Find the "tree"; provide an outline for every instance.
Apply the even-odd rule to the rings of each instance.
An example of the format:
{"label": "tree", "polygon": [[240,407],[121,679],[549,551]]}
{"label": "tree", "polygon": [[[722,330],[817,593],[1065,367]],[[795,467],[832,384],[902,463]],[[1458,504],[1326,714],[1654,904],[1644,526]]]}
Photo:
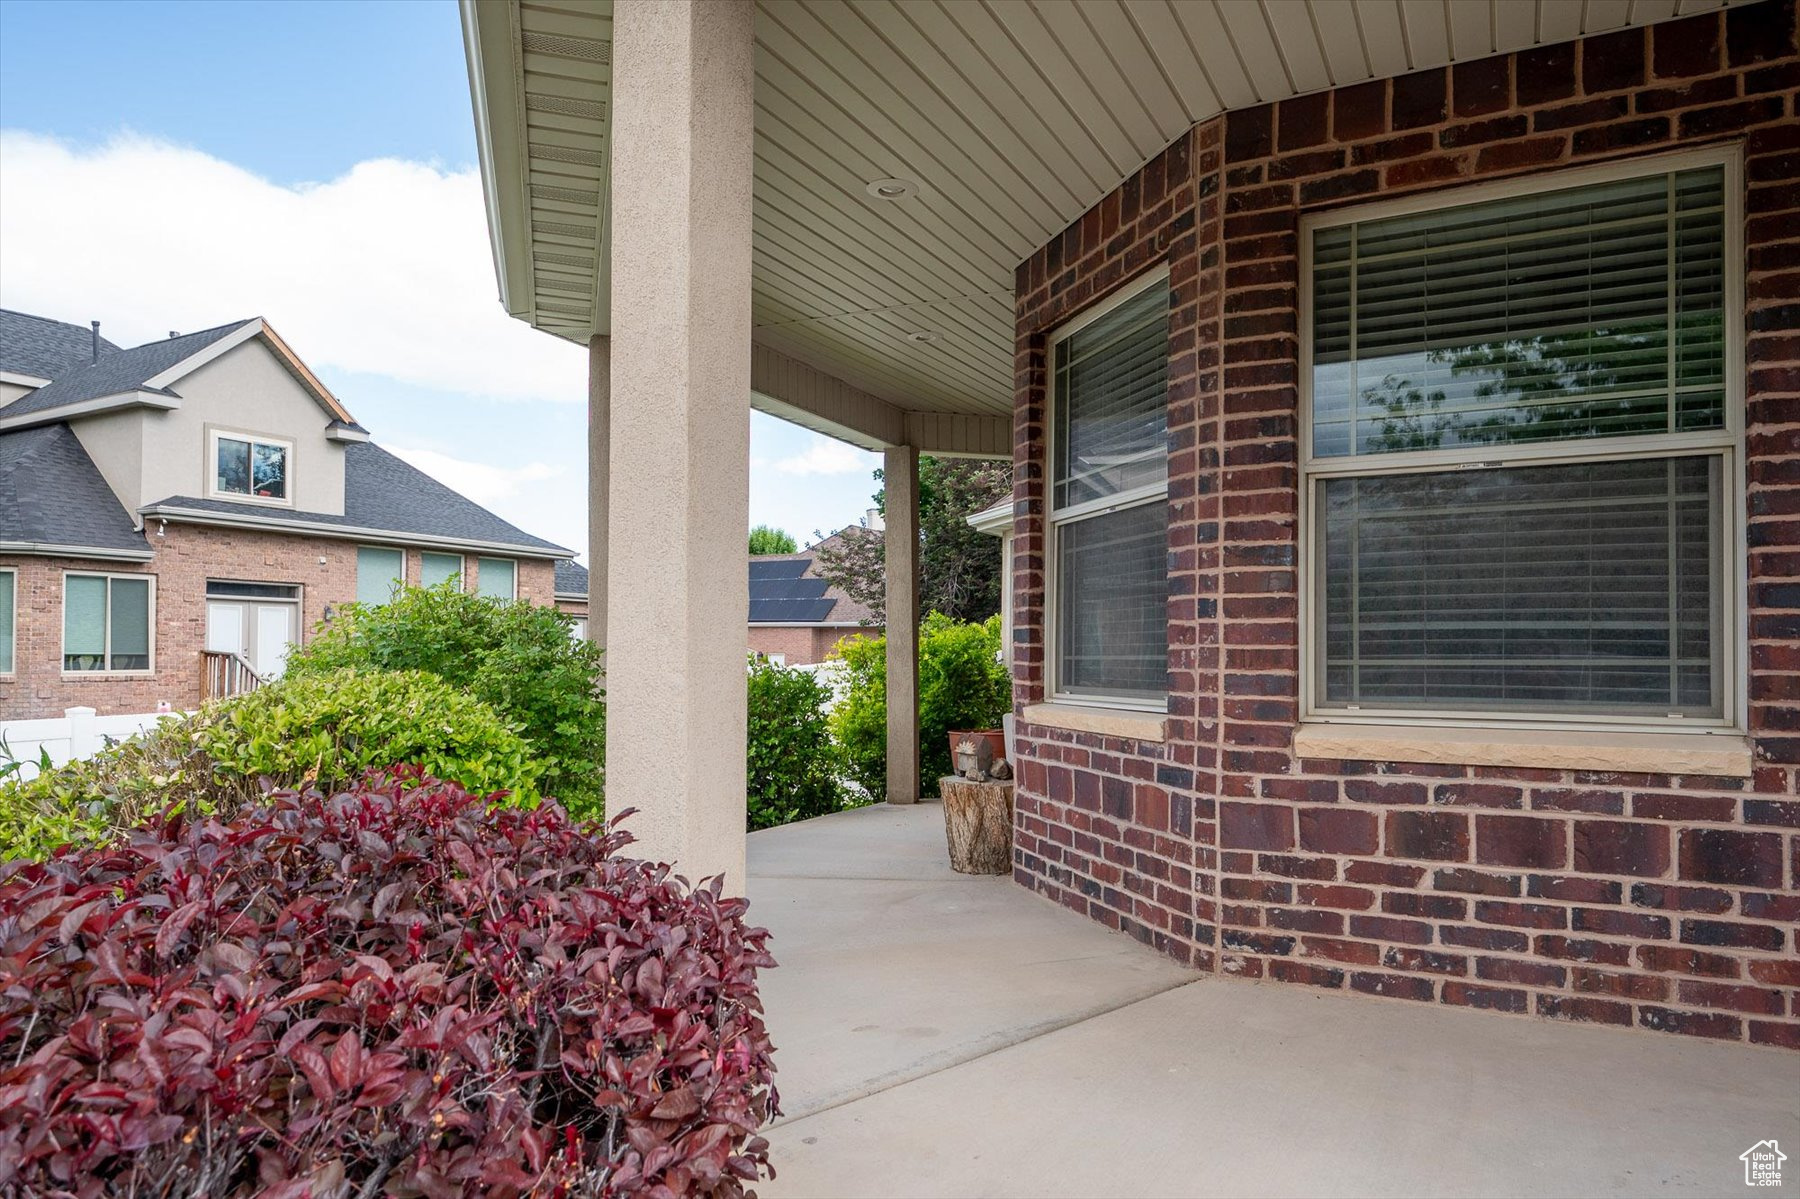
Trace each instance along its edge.
{"label": "tree", "polygon": [[796,552],[798,547],[795,538],[786,532],[767,525],[758,525],[749,532],[748,551],[751,556],[790,554]]}
{"label": "tree", "polygon": [[[1003,587],[999,539],[970,527],[967,518],[1012,494],[1012,468],[1010,462],[922,457],[919,465],[921,608],[965,621],[979,621],[999,611]],[[874,612],[877,623],[885,622],[885,548],[882,534],[854,526],[821,543],[818,552],[819,574]],[[885,514],[885,488],[873,496],[878,509]]]}

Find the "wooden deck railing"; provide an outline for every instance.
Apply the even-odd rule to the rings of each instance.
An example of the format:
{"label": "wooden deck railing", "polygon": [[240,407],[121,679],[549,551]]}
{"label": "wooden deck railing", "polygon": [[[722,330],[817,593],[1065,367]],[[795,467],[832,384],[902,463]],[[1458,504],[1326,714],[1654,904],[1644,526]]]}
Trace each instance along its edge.
{"label": "wooden deck railing", "polygon": [[234,652],[202,651],[201,702],[247,693],[258,688],[264,682],[243,656]]}

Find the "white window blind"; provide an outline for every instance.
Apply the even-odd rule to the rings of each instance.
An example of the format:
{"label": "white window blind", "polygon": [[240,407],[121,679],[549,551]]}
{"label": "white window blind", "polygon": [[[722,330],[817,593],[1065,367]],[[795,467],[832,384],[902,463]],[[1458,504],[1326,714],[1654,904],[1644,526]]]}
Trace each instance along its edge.
{"label": "white window blind", "polygon": [[1325,481],[1322,560],[1326,601],[1325,690],[1331,702],[1420,707],[1710,714],[1718,710],[1719,596],[1715,573],[1720,485],[1718,458],[1698,456],[1333,479]]}
{"label": "white window blind", "polygon": [[388,603],[392,599],[395,587],[403,582],[404,552],[398,549],[364,546],[357,550],[357,602],[366,605],[380,605]]}
{"label": "white window blind", "polygon": [[1319,457],[1715,429],[1724,426],[1723,169],[1711,166],[1322,229],[1313,236],[1313,453]]}
{"label": "white window blind", "polygon": [[1053,690],[1059,696],[1141,706],[1164,703],[1167,687],[1167,380],[1169,345],[1169,288],[1161,277],[1052,343],[1052,470]]}
{"label": "white window blind", "polygon": [[1364,220],[1336,219],[1310,230],[1310,514],[1314,579],[1313,708],[1379,713],[1723,719],[1727,708],[1733,571],[1724,529],[1735,486],[1728,383],[1727,172],[1723,165],[1698,165]]}
{"label": "white window blind", "polygon": [[513,560],[483,557],[478,560],[477,580],[479,594],[487,597],[508,600],[516,597],[516,567]]}

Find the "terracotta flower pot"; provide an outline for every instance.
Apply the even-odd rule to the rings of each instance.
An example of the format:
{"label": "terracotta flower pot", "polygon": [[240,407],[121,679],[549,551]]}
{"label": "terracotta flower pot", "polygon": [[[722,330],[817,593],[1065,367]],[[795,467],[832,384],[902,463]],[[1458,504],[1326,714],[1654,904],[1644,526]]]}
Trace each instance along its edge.
{"label": "terracotta flower pot", "polygon": [[953,772],[954,772],[958,742],[965,737],[973,736],[986,738],[990,745],[993,757],[996,761],[1008,757],[1004,731],[1000,729],[954,731],[948,732],[948,743]]}

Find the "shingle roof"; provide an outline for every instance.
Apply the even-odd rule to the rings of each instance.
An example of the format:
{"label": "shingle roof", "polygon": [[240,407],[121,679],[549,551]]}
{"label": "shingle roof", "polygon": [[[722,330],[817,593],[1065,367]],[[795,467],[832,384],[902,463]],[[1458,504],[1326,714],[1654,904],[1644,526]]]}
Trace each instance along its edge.
{"label": "shingle roof", "polygon": [[0,417],[14,417],[48,411],[65,405],[145,389],[146,382],[258,318],[249,318],[208,330],[149,343],[130,349],[102,355],[99,361],[83,363],[66,370],[48,384],[26,394],[0,410]]}
{"label": "shingle roof", "polygon": [[529,535],[373,443],[349,443],[345,448],[345,515],[287,511],[269,506],[176,495],[145,507],[147,514],[167,509],[277,521],[324,530],[359,529],[427,537],[465,545],[488,544],[549,555],[564,555],[572,552],[551,542]]}
{"label": "shingle roof", "polygon": [[587,568],[569,558],[555,562],[554,590],[557,595],[574,595],[587,596],[589,587],[589,573]]}
{"label": "shingle roof", "polygon": [[[90,328],[0,308],[0,371],[14,372],[42,379],[53,379],[73,366],[91,362],[93,355],[93,332]],[[121,352],[118,346],[101,337],[100,352],[102,357]]]}
{"label": "shingle roof", "polygon": [[0,542],[82,547],[147,552],[150,547],[129,513],[123,508],[68,424],[53,424],[27,430],[0,433]]}

